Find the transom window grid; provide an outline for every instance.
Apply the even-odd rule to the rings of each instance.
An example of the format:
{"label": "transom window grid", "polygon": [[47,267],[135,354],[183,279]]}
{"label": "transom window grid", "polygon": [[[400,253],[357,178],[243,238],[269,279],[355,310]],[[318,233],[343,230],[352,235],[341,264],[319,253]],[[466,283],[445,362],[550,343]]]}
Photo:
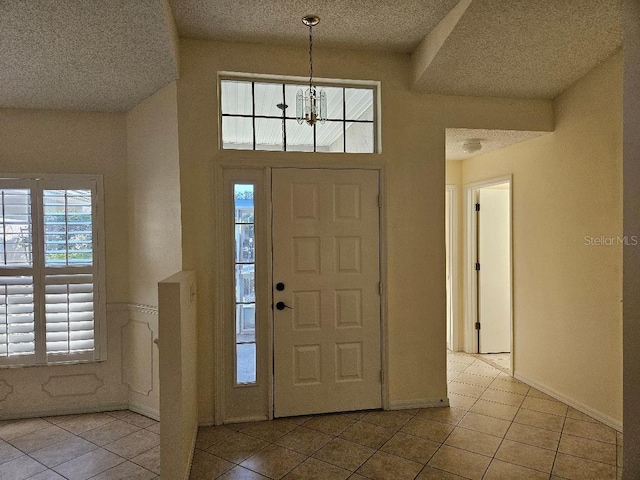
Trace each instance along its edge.
{"label": "transom window grid", "polygon": [[235,381],[236,385],[256,384],[257,378],[256,309],[256,280],[255,211],[254,198],[255,188],[253,184],[242,184],[236,183],[233,188],[234,202],[234,271],[235,293]]}
{"label": "transom window grid", "polygon": [[327,92],[329,109],[327,122],[319,123],[312,127],[304,123],[298,124],[295,116],[296,104],[296,93],[304,85],[255,81],[233,80],[221,80],[221,107],[222,149],[356,153],[372,153],[376,152],[375,127],[375,91],[374,87],[317,86]]}
{"label": "transom window grid", "polygon": [[103,272],[98,272],[98,181],[96,177],[74,176],[58,179],[0,179],[0,248],[0,366],[12,366],[79,362],[99,360],[104,353],[100,324],[104,316],[105,303],[100,297]]}

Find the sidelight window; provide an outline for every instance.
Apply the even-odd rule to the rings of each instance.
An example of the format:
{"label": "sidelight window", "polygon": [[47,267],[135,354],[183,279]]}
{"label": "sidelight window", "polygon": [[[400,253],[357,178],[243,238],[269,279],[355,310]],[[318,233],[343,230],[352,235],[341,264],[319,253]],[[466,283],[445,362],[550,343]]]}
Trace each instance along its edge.
{"label": "sidelight window", "polygon": [[236,384],[251,384],[256,382],[256,277],[255,232],[254,185],[236,183],[234,187],[234,238],[235,320],[235,348]]}

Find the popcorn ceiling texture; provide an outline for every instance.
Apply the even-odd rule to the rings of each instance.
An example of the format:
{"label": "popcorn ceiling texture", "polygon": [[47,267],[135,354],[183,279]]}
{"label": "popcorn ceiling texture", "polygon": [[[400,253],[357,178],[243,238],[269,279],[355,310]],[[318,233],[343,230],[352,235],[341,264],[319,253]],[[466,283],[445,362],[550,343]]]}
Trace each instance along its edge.
{"label": "popcorn ceiling texture", "polygon": [[126,111],[159,89],[177,78],[178,68],[173,21],[170,10],[162,0],[92,0],[88,1],[66,0],[1,0],[0,8],[0,107],[110,111]]}
{"label": "popcorn ceiling texture", "polygon": [[[446,131],[446,160],[460,160],[487,153],[549,133],[549,132],[503,130],[469,129],[453,128],[448,128]],[[480,139],[482,147],[479,151],[472,154],[466,153],[462,148],[464,143],[471,139]]]}
{"label": "popcorn ceiling texture", "polygon": [[314,28],[314,44],[327,47],[344,47],[352,49],[374,49],[410,53],[417,45],[445,16],[457,4],[459,0],[407,0],[385,1],[363,0],[271,0],[259,2],[248,0],[170,0],[180,35],[190,38],[261,43],[292,43],[304,45],[308,42],[308,30],[300,20],[307,14],[317,14],[321,20],[318,26]]}
{"label": "popcorn ceiling texture", "polygon": [[[411,53],[459,0],[408,0],[386,1],[364,0],[270,0],[259,2],[248,0],[0,0],[0,107],[110,111],[126,111],[178,77],[178,36],[229,41],[307,45],[308,31],[301,22],[302,16],[313,12],[322,18],[315,30],[314,42],[318,47],[380,50]],[[620,45],[620,0],[472,0],[471,4],[414,86],[419,91],[441,94],[552,99],[613,53]]]}
{"label": "popcorn ceiling texture", "polygon": [[621,46],[620,16],[621,0],[474,0],[468,8],[416,86],[423,91],[442,94],[552,99],[574,83],[595,66],[612,55]]}

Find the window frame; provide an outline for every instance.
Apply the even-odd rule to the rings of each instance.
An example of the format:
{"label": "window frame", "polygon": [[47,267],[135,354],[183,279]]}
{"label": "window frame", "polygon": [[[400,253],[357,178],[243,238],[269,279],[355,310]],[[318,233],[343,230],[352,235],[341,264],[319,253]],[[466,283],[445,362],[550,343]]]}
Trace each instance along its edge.
{"label": "window frame", "polygon": [[[12,267],[0,266],[0,273],[8,275],[22,275],[29,271],[33,277],[34,301],[34,354],[0,357],[0,368],[87,363],[107,360],[106,336],[107,337],[105,264],[104,204],[103,175],[78,174],[0,174],[0,188],[5,189],[21,188],[30,190],[31,223],[32,233],[32,259],[31,266]],[[89,272],[92,276],[93,308],[93,349],[76,353],[48,353],[46,335],[46,276],[67,274],[76,275]],[[46,265],[45,259],[44,222],[44,194],[46,190],[91,190],[92,264],[89,266],[60,266]]]}
{"label": "window frame", "polygon": [[[379,100],[380,82],[359,81],[347,82],[328,79],[317,79],[314,83],[317,89],[328,88],[342,88],[342,119],[327,119],[325,125],[329,123],[341,123],[343,140],[342,151],[317,151],[317,124],[312,126],[313,132],[313,145],[311,151],[287,149],[287,121],[296,121],[296,116],[288,115],[283,111],[282,115],[272,115],[256,114],[255,89],[255,84],[273,84],[282,87],[283,102],[286,100],[286,86],[298,86],[304,90],[309,87],[308,80],[294,77],[264,76],[219,72],[218,81],[218,111],[219,133],[218,137],[219,150],[227,152],[231,151],[254,152],[279,152],[372,155],[381,153],[379,125],[380,121]],[[249,83],[251,92],[251,113],[223,113],[222,109],[223,97],[222,83],[226,81]],[[224,117],[251,119],[252,129],[252,148],[225,148],[223,140],[223,121]],[[346,89],[372,90],[372,120],[346,119],[346,93]],[[277,119],[282,121],[282,149],[270,149],[256,148],[256,119]],[[347,152],[347,125],[353,123],[372,124],[372,152]]]}

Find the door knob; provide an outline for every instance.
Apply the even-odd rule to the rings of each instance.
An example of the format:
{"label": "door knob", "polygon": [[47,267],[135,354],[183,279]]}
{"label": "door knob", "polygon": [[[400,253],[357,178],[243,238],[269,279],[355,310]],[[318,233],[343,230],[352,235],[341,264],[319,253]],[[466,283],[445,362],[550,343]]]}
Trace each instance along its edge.
{"label": "door knob", "polygon": [[281,301],[276,303],[276,309],[282,311],[280,310],[284,310],[285,308],[293,310],[293,308],[285,304],[285,303]]}

